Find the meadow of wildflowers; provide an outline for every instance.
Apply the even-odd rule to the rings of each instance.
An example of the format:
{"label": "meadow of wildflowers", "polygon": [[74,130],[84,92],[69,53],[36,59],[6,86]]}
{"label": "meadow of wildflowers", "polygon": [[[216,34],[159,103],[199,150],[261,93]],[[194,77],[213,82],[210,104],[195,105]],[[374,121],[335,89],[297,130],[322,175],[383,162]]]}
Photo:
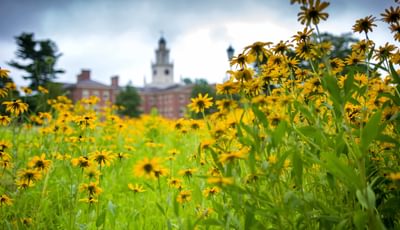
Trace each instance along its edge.
{"label": "meadow of wildflowers", "polygon": [[[118,117],[114,105],[97,112],[94,108],[99,99],[92,96],[73,105],[68,98],[62,96],[48,101],[52,108],[51,112],[32,113],[22,97],[2,102],[6,112],[0,115],[0,224],[2,229],[400,229],[400,136],[400,78],[397,68],[400,63],[400,49],[389,43],[377,47],[368,36],[376,26],[376,20],[384,21],[392,32],[396,41],[400,41],[400,6],[394,6],[375,16],[370,16],[357,20],[352,30],[365,35],[365,39],[351,45],[351,54],[344,58],[331,56],[331,43],[320,40],[318,24],[329,17],[325,10],[330,3],[318,0],[293,1],[301,6],[297,19],[305,27],[286,42],[256,42],[246,47],[242,53],[231,60],[230,80],[216,86],[219,99],[200,94],[187,106],[191,110],[204,116],[199,121],[186,118],[171,121],[155,115],[144,115],[136,120]],[[207,117],[203,111],[215,104],[219,110]],[[0,89],[0,97],[7,97],[12,85]],[[0,77],[7,78],[10,72],[0,68]],[[39,93],[46,97],[46,89],[42,88]]]}

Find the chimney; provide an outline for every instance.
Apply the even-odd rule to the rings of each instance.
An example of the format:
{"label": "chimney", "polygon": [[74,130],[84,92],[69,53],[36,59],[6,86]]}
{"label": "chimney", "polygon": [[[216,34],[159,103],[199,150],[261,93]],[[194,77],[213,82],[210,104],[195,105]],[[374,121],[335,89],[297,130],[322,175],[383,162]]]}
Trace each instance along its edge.
{"label": "chimney", "polygon": [[116,76],[112,76],[111,79],[111,87],[117,89],[119,86],[118,87],[119,83],[119,77],[117,74]]}
{"label": "chimney", "polygon": [[90,80],[90,70],[81,70],[81,72],[77,77],[77,81],[79,82],[87,80]]}

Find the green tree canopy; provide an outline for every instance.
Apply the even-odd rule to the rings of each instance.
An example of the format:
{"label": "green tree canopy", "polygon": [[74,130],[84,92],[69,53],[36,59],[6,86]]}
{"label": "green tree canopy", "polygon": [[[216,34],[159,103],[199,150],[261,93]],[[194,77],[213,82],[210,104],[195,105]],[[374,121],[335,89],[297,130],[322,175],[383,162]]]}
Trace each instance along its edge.
{"label": "green tree canopy", "polygon": [[22,59],[22,62],[11,60],[8,64],[27,73],[23,78],[30,81],[30,86],[33,90],[37,90],[38,86],[43,86],[55,79],[57,74],[64,73],[64,70],[56,69],[56,63],[59,58],[63,54],[58,53],[58,49],[56,44],[52,41],[48,39],[46,40],[34,40],[34,33],[23,33],[19,36],[15,37],[18,48],[16,52],[16,56],[18,59]]}
{"label": "green tree canopy", "polygon": [[124,107],[123,108],[119,110],[119,114],[122,115],[132,117],[137,117],[142,113],[139,109],[140,103],[141,103],[141,99],[139,94],[135,88],[131,85],[128,84],[123,90],[121,90],[117,96],[116,101],[116,105],[120,106]]}

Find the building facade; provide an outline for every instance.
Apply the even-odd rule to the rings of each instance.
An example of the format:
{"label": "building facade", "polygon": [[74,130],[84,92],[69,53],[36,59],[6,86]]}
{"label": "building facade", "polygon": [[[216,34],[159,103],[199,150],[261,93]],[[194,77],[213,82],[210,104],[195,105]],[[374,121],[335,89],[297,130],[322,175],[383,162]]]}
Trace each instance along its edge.
{"label": "building facade", "polygon": [[102,107],[110,105],[115,103],[119,90],[118,82],[120,77],[116,76],[111,77],[111,85],[106,85],[91,79],[91,74],[90,70],[82,70],[80,74],[77,75],[77,82],[74,84],[64,84],[64,88],[65,88],[67,92],[69,97],[71,98],[74,103],[84,98],[88,98],[91,96],[97,96],[100,100],[97,106]]}

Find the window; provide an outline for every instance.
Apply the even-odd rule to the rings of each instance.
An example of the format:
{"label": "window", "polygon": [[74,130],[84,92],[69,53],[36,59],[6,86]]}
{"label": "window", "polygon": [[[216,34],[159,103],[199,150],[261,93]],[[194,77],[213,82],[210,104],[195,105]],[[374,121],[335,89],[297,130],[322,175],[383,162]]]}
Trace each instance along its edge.
{"label": "window", "polygon": [[103,101],[109,101],[110,97],[109,91],[103,91]]}
{"label": "window", "polygon": [[167,68],[165,71],[165,75],[168,75],[169,74],[169,70]]}
{"label": "window", "polygon": [[92,93],[93,96],[99,97],[100,94],[98,90],[93,90]]}
{"label": "window", "polygon": [[89,90],[84,90],[86,89],[82,90],[82,98],[88,98],[89,96]]}
{"label": "window", "polygon": [[157,73],[157,71],[155,70],[153,70],[153,75],[156,75]]}

